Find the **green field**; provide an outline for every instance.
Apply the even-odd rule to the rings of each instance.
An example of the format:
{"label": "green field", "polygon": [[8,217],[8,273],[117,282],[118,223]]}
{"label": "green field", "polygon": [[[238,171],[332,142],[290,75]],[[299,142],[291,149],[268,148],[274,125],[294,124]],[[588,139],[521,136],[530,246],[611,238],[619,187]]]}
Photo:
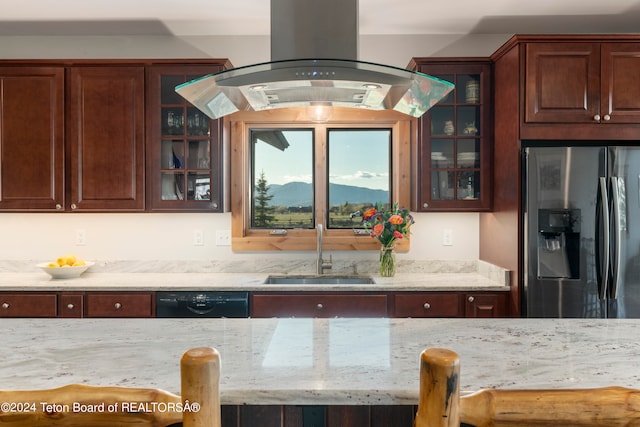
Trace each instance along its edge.
{"label": "green field", "polygon": [[[266,228],[280,228],[284,229],[303,228],[314,228],[315,226],[313,213],[308,211],[304,212],[293,212],[284,207],[277,207],[269,214],[274,217]],[[359,215],[351,215],[357,212],[361,212],[371,205],[347,205],[343,206],[330,208],[327,224],[328,228],[343,228],[347,229],[362,228],[362,217]]]}

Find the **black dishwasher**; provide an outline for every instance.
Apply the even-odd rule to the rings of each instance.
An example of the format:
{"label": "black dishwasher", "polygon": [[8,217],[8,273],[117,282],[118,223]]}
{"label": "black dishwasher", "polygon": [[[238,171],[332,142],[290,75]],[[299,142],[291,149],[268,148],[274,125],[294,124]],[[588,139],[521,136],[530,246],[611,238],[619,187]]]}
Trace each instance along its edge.
{"label": "black dishwasher", "polygon": [[158,291],[156,294],[156,318],[191,318],[195,317],[216,318],[245,318],[249,316],[249,293],[237,291]]}

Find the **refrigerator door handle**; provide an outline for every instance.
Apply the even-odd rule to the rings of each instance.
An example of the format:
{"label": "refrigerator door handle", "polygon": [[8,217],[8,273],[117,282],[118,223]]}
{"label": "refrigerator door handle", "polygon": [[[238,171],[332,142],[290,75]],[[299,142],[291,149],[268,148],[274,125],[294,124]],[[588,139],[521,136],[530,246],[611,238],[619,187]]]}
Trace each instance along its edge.
{"label": "refrigerator door handle", "polygon": [[612,299],[616,299],[617,297],[619,287],[621,266],[621,252],[622,248],[621,235],[621,206],[620,189],[619,185],[623,182],[617,177],[611,177],[612,196],[613,208],[613,226],[615,243],[613,253],[613,278],[610,297]]}
{"label": "refrigerator door handle", "polygon": [[609,226],[610,222],[609,217],[609,207],[607,187],[607,181],[605,177],[599,177],[599,190],[601,198],[601,212],[602,218],[601,223],[603,234],[603,241],[602,243],[603,251],[601,277],[601,282],[599,285],[599,299],[603,301],[606,297],[606,292],[609,279],[610,255],[610,233]]}

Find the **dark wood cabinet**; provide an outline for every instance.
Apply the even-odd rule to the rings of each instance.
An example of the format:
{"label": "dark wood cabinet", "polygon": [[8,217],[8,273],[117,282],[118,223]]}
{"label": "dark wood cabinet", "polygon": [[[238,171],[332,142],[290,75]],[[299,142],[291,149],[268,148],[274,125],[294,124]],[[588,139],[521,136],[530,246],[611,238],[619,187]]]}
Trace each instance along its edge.
{"label": "dark wood cabinet", "polygon": [[61,292],[58,296],[58,317],[65,318],[79,318],[83,317],[84,309],[84,298],[83,293],[79,293]]}
{"label": "dark wood cabinet", "polygon": [[101,292],[61,291],[59,292],[0,292],[0,317],[54,317],[67,318],[100,317],[126,318],[131,317],[145,318],[154,317],[155,309],[154,292]]}
{"label": "dark wood cabinet", "polygon": [[57,317],[57,297],[56,293],[0,293],[0,317]]}
{"label": "dark wood cabinet", "polygon": [[507,303],[506,299],[507,293],[472,293],[464,295],[465,305],[465,317],[470,318],[481,318],[504,317],[507,315],[506,311]]}
{"label": "dark wood cabinet", "polygon": [[77,211],[141,211],[145,209],[144,190],[144,145],[145,125],[144,66],[114,66],[69,67],[68,92],[67,149],[70,181],[68,210]]}
{"label": "dark wood cabinet", "polygon": [[409,68],[455,83],[455,90],[424,114],[418,121],[418,137],[416,146],[413,151],[415,192],[413,199],[414,211],[485,211],[491,209],[491,155],[492,149],[491,96],[491,65],[488,60],[423,58],[413,58]]}
{"label": "dark wood cabinet", "polygon": [[319,293],[304,292],[296,293],[280,293],[270,292],[268,293],[252,293],[250,302],[251,312],[251,317],[261,318],[268,317],[313,317],[317,318],[340,317],[386,317],[388,313],[386,294],[331,293],[327,292]]}
{"label": "dark wood cabinet", "polygon": [[148,125],[147,158],[148,201],[151,211],[206,211],[221,212],[223,208],[223,183],[222,120],[213,120],[200,111],[175,92],[176,86],[211,73],[222,71],[228,64],[225,60],[203,65],[163,65],[151,66],[148,70],[148,104],[147,121]]}
{"label": "dark wood cabinet", "polygon": [[88,292],[85,296],[85,317],[114,317],[118,318],[133,317],[140,317],[144,318],[153,317],[154,309],[154,301],[152,292],[138,292],[108,293]]}
{"label": "dark wood cabinet", "polygon": [[392,317],[413,317],[417,318],[430,317],[462,317],[461,307],[459,301],[459,295],[455,293],[423,292],[413,292],[409,293],[395,293],[394,298],[393,310]]}
{"label": "dark wood cabinet", "polygon": [[51,211],[62,210],[65,202],[64,185],[64,67],[36,67],[0,66],[0,165],[0,210],[31,211]]}
{"label": "dark wood cabinet", "polygon": [[637,77],[640,73],[640,43],[602,43],[585,41],[583,42],[533,42],[525,44],[525,96],[524,123],[588,123],[597,124],[640,123],[640,83]]}

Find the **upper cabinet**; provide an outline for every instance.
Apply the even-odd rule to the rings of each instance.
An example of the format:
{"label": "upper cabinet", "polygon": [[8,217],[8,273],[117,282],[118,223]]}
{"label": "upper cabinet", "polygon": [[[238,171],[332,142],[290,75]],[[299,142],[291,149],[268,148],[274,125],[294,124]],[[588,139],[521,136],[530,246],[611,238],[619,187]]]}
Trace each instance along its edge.
{"label": "upper cabinet", "polygon": [[130,66],[92,67],[72,67],[68,70],[69,90],[67,133],[68,174],[70,182],[68,208],[74,211],[144,211],[144,137],[145,133],[144,110],[144,66]]}
{"label": "upper cabinet", "polygon": [[227,59],[204,59],[200,60],[84,60],[0,61],[0,211],[87,212],[198,211],[222,211],[222,122],[211,120],[175,93],[175,85],[231,67]]}
{"label": "upper cabinet", "polygon": [[491,114],[491,63],[487,60],[466,60],[423,58],[413,58],[410,68],[454,83],[456,89],[419,119],[417,144],[414,150],[414,185],[413,209],[417,211],[485,211],[491,209],[491,151],[492,137]]}
{"label": "upper cabinet", "polygon": [[175,92],[175,87],[180,84],[224,69],[224,61],[218,64],[181,66],[174,65],[152,66],[148,72],[148,87],[149,99],[147,120],[149,132],[147,147],[147,162],[148,197],[150,209],[154,211],[206,211],[221,212],[223,208],[223,189],[222,120],[212,120]]}
{"label": "upper cabinet", "polygon": [[524,119],[525,123],[596,123],[600,124],[623,123],[640,123],[640,84],[637,79],[640,74],[640,43],[618,43],[572,42],[546,43],[526,43],[525,94],[525,104]]}
{"label": "upper cabinet", "polygon": [[0,210],[31,210],[35,211],[60,210],[64,209],[64,67],[32,67],[0,66]]}

